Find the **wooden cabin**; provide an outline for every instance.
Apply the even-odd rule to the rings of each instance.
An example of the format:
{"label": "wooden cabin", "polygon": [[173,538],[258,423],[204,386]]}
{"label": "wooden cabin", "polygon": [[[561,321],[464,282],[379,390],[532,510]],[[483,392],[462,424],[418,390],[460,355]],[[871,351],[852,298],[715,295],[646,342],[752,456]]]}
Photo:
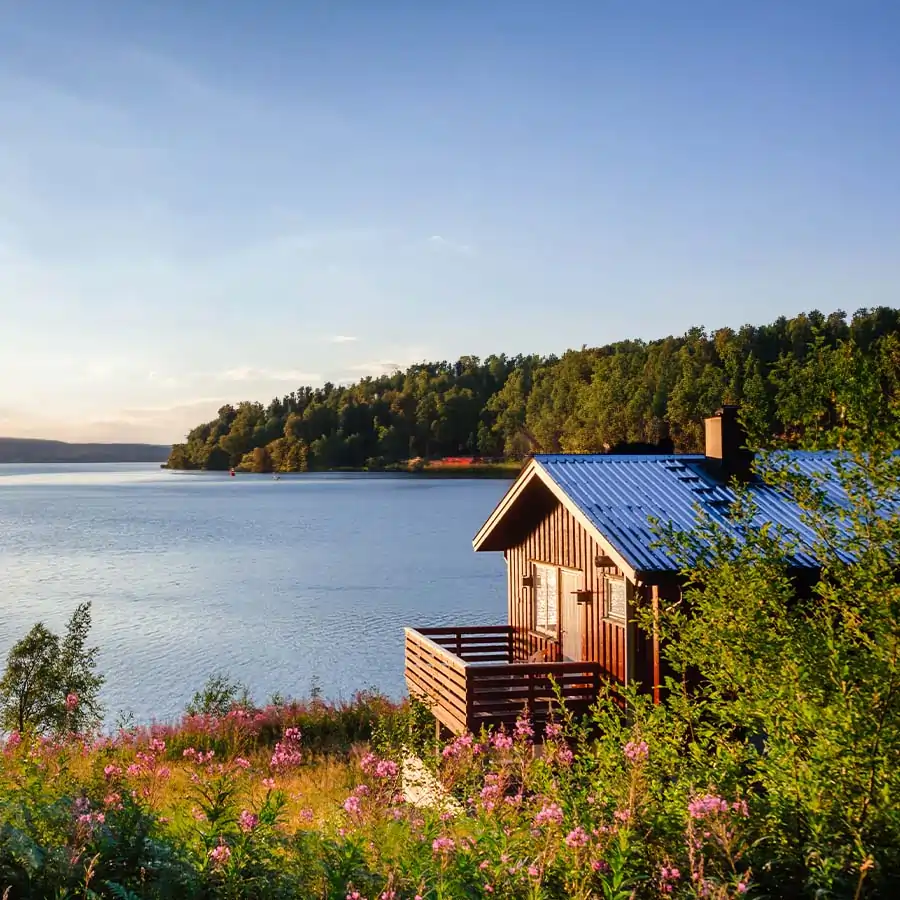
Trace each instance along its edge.
{"label": "wooden cabin", "polygon": [[[508,617],[506,625],[482,627],[406,628],[406,677],[409,693],[428,701],[439,722],[456,733],[512,724],[526,707],[539,728],[545,722],[556,683],[573,712],[585,711],[594,701],[602,683],[638,684],[658,698],[661,680],[659,644],[635,626],[635,609],[677,599],[681,590],[676,562],[657,546],[650,518],[688,529],[695,525],[698,506],[728,527],[727,514],[735,495],[728,484],[732,477],[750,482],[751,457],[743,448],[744,439],[734,407],[727,407],[706,421],[706,446],[704,455],[540,455],[531,459],[472,541],[475,551],[504,553],[507,576]],[[803,531],[798,511],[788,499],[762,483],[750,483],[764,519]],[[816,567],[810,555],[796,559],[798,569]]]}

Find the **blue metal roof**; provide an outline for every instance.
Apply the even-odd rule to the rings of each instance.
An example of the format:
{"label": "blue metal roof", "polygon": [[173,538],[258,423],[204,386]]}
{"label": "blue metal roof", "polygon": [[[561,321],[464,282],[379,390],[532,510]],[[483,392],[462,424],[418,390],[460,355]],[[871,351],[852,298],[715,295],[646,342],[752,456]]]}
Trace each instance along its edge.
{"label": "blue metal roof", "polygon": [[[705,457],[692,455],[537,455],[534,459],[624,559],[638,572],[676,571],[679,567],[663,548],[654,547],[659,539],[649,524],[649,518],[658,519],[661,524],[671,523],[678,531],[696,528],[698,507],[724,529],[734,532],[728,516],[736,492],[708,475],[702,464]],[[793,566],[811,568],[817,565],[811,550],[816,536],[803,521],[800,509],[784,493],[766,484],[754,483],[749,486],[758,511],[755,523],[770,522],[793,533],[802,549],[794,557]],[[808,476],[834,473],[835,452],[795,452],[785,453],[792,470]],[[833,476],[824,486],[829,499],[839,502],[846,499],[837,478]]]}

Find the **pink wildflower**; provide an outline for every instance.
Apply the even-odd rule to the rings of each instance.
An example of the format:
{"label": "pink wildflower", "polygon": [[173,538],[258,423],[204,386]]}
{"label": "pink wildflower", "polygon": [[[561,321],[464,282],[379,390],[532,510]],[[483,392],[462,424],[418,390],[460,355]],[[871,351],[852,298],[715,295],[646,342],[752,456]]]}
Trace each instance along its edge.
{"label": "pink wildflower", "polygon": [[355,794],[351,794],[344,802],[343,807],[348,814],[354,815],[360,812],[361,807],[359,798]]}
{"label": "pink wildflower", "polygon": [[259,824],[259,817],[248,810],[244,809],[240,814],[238,821],[239,828],[246,833],[252,832]]}
{"label": "pink wildflower", "polygon": [[564,744],[557,749],[556,756],[559,763],[564,766],[570,765],[574,761],[574,756],[573,752],[569,746]]}
{"label": "pink wildflower", "polygon": [[550,722],[545,727],[544,733],[547,740],[554,740],[561,737],[563,730],[561,724],[554,722]]}
{"label": "pink wildflower", "polygon": [[746,893],[748,889],[748,885],[742,881],[736,885],[736,889],[738,893]]}
{"label": "pink wildflower", "polygon": [[220,843],[209,852],[208,857],[217,865],[224,865],[231,858],[231,850],[220,838]]}
{"label": "pink wildflower", "polygon": [[270,790],[275,789],[275,780],[272,778],[263,778],[261,782],[263,786]]}
{"label": "pink wildflower", "polygon": [[432,849],[435,854],[450,854],[455,848],[455,842],[452,838],[446,837],[440,837],[433,840],[432,845]]}
{"label": "pink wildflower", "polygon": [[578,826],[566,836],[565,841],[567,847],[574,849],[583,847],[588,843],[589,839],[588,835],[581,826]]}
{"label": "pink wildflower", "polygon": [[563,820],[563,813],[558,804],[554,803],[544,805],[540,811],[535,815],[533,823],[536,827],[552,824],[560,824]]}
{"label": "pink wildflower", "polygon": [[624,748],[624,754],[629,761],[635,763],[647,759],[649,754],[649,748],[647,742],[642,740],[638,742],[629,741]]}
{"label": "pink wildflower", "polygon": [[534,865],[530,865],[527,870],[530,877],[535,878],[540,878],[540,870]]}
{"label": "pink wildflower", "polygon": [[107,779],[110,779],[121,775],[122,771],[121,767],[113,764],[108,764],[104,769],[104,774]]}
{"label": "pink wildflower", "polygon": [[520,740],[527,741],[533,737],[534,731],[531,723],[526,714],[518,718],[515,724],[514,733],[514,737]]}
{"label": "pink wildflower", "polygon": [[301,809],[299,815],[302,821],[307,822],[312,822],[314,818],[313,809],[305,808]]}
{"label": "pink wildflower", "polygon": [[474,740],[472,735],[467,733],[456,737],[452,742],[443,748],[442,755],[444,759],[457,757],[466,749],[474,749]]}
{"label": "pink wildflower", "polygon": [[632,816],[631,810],[627,809],[621,810],[616,810],[614,814],[614,818],[619,822],[626,823],[630,821]]}
{"label": "pink wildflower", "polygon": [[716,813],[728,811],[728,805],[722,798],[715,795],[706,794],[702,797],[693,799],[688,805],[688,812],[692,819],[702,819],[716,814]]}
{"label": "pink wildflower", "polygon": [[513,745],[513,738],[502,732],[498,732],[493,734],[490,740],[491,745],[498,750],[509,750]]}
{"label": "pink wildflower", "polygon": [[164,752],[166,748],[166,744],[164,741],[154,738],[149,743],[149,751],[156,753],[160,753]]}
{"label": "pink wildflower", "polygon": [[375,776],[381,778],[394,778],[398,775],[399,769],[397,763],[389,760],[382,760],[375,766]]}
{"label": "pink wildflower", "polygon": [[72,692],[72,693],[67,694],[65,702],[66,709],[71,712],[75,710],[79,703],[79,698],[76,693]]}
{"label": "pink wildflower", "polygon": [[591,861],[591,867],[594,872],[608,872],[610,867],[608,863],[604,860],[599,860],[595,859]]}
{"label": "pink wildflower", "polygon": [[242,757],[236,757],[234,761],[235,765],[240,768],[244,769],[248,769],[251,765],[249,761]]}

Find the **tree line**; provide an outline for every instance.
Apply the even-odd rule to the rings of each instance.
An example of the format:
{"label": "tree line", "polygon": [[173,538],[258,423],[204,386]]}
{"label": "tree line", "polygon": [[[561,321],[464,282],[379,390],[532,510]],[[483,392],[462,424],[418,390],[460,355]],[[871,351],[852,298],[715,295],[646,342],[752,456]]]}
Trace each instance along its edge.
{"label": "tree line", "polygon": [[226,469],[237,465],[257,472],[390,467],[409,460],[465,455],[521,460],[534,452],[605,452],[654,447],[675,452],[703,451],[703,420],[724,403],[739,403],[750,435],[763,445],[773,437],[795,442],[830,429],[862,408],[871,428],[890,413],[900,385],[900,309],[880,307],[858,310],[851,316],[840,310],[827,315],[816,310],[766,325],[709,331],[695,326],[684,334],[651,341],[631,340],[565,352],[562,356],[517,355],[465,356],[454,362],[418,363],[405,370],[344,385],[304,386],[267,404],[247,401],[221,407],[216,418],[190,430],[185,442],[172,446],[168,467],[182,469]]}

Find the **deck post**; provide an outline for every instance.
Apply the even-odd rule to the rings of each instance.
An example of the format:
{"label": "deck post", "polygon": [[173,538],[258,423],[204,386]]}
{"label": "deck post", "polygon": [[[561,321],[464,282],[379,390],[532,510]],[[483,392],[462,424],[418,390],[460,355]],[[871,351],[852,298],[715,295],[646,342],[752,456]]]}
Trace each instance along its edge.
{"label": "deck post", "polygon": [[652,611],[653,621],[652,648],[653,670],[653,683],[652,694],[654,704],[660,704],[661,695],[661,683],[659,633],[659,590],[658,585],[653,584],[651,588]]}

